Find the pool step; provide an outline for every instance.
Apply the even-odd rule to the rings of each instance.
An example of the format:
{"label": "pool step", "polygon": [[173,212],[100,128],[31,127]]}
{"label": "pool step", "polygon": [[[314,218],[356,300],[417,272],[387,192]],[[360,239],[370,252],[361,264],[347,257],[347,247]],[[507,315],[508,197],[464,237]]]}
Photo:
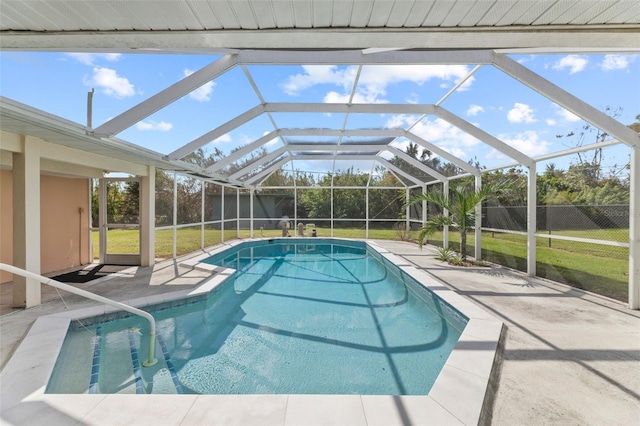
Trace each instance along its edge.
{"label": "pool step", "polygon": [[96,329],[96,333],[94,343],[93,361],[92,362],[90,381],[89,386],[88,393],[93,394],[99,393],[99,385],[98,387],[99,378],[100,360],[102,341],[102,327],[99,325]]}
{"label": "pool step", "polygon": [[[174,365],[168,352],[166,344],[160,335],[156,335],[156,357],[158,360],[157,364],[151,367],[143,367],[141,370],[141,377],[145,393],[162,394],[182,394],[183,390],[176,373]],[[141,347],[140,351],[146,351],[147,349]]]}
{"label": "pool step", "polygon": [[178,394],[184,394],[182,386],[179,380],[175,369],[166,345],[163,338],[159,334],[156,336],[159,344],[162,350],[162,353],[164,358],[175,389]]}
{"label": "pool step", "polygon": [[184,392],[165,342],[159,334],[156,338],[156,354],[159,361],[153,366],[145,368],[142,364],[148,352],[148,339],[144,339],[138,328],[131,328],[118,332],[104,333],[102,326],[98,326],[94,337],[91,367],[91,373],[88,390],[90,394],[111,393],[142,394],[146,393],[163,394],[180,394]]}
{"label": "pool step", "polygon": [[140,369],[134,335],[137,330],[127,329],[119,332],[111,332],[103,333],[101,340],[101,346],[99,376],[99,388],[96,393],[119,393],[134,394],[140,392],[141,386],[141,382],[136,375],[136,370],[139,374]]}
{"label": "pool step", "polygon": [[136,394],[142,394],[144,393],[141,374],[140,367],[140,363],[133,330],[129,328],[128,333],[129,341],[133,372],[134,377]]}

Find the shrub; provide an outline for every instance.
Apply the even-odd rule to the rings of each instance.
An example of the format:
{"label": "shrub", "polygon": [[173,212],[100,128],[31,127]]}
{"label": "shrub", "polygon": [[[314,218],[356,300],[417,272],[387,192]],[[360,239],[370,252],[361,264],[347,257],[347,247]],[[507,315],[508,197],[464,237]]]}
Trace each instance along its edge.
{"label": "shrub", "polygon": [[436,255],[436,259],[444,262],[448,262],[455,256],[455,252],[453,249],[449,248],[442,247],[438,247],[437,250],[438,254]]}

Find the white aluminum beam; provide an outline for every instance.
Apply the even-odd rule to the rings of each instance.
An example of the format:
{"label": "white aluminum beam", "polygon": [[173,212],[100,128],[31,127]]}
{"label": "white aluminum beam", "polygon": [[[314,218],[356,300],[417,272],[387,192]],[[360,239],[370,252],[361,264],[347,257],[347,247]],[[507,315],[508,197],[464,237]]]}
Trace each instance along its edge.
{"label": "white aluminum beam", "polygon": [[[449,226],[444,224],[443,229],[443,245],[444,249],[449,248]],[[449,189],[449,181],[445,181],[443,184],[443,195],[446,199],[450,199],[451,195]],[[443,208],[442,216],[449,217],[449,209]]]}
{"label": "white aluminum beam", "polygon": [[[423,182],[408,174],[395,166],[382,157],[375,155],[342,155],[338,156],[335,156],[337,160],[362,161],[377,161],[387,168],[401,175],[419,185],[423,185]],[[324,155],[294,155],[283,159],[258,174],[245,182],[246,184],[253,185],[262,178],[273,172],[276,169],[284,164],[288,161],[301,160],[325,160],[334,158],[334,154],[328,154]]]}
{"label": "white aluminum beam", "polygon": [[623,143],[614,139],[582,146],[553,153],[541,155],[533,158],[536,162],[544,161],[586,151],[598,149],[616,145]]}
{"label": "white aluminum beam", "polygon": [[[328,136],[377,136],[406,137],[414,141],[423,147],[432,151],[475,176],[479,176],[482,171],[412,133],[409,133],[399,129],[385,129],[377,130],[373,129],[353,130],[317,129],[280,129],[270,133],[238,150],[208,168],[206,172],[213,172],[218,171],[235,161],[241,158],[274,138],[281,136],[307,135]],[[392,148],[402,153],[403,152],[390,145],[381,144],[355,145],[311,144],[287,144],[287,150],[291,152],[300,151],[325,151],[329,152],[344,151],[375,151],[380,152]],[[441,181],[438,176],[434,175],[437,171],[428,168],[432,171],[423,170]],[[257,163],[252,163],[250,167],[255,167]],[[234,179],[235,174],[228,178]]]}
{"label": "white aluminum beam", "polygon": [[479,70],[482,65],[476,65],[468,74],[461,79],[442,97],[434,104],[438,106],[454,93],[471,77]]}
{"label": "white aluminum beam", "polygon": [[286,156],[288,157],[283,158],[267,168],[256,175],[246,180],[245,183],[248,185],[256,185],[256,182],[260,182],[267,178],[268,176],[288,162],[293,160],[296,157],[290,156]]}
{"label": "white aluminum beam", "polygon": [[536,277],[536,259],[537,253],[536,249],[537,215],[537,178],[536,163],[533,163],[528,169],[527,207],[527,275],[530,277]]}
{"label": "white aluminum beam", "polygon": [[293,113],[342,113],[397,114],[434,114],[434,105],[426,104],[354,104],[322,103],[267,103],[265,106],[265,112],[282,113],[282,112]]}
{"label": "white aluminum beam", "polygon": [[227,55],[204,67],[128,110],[103,124],[94,130],[93,133],[98,136],[109,137],[119,133],[194,90],[210,81],[234,67],[237,63],[237,58],[232,55]]}
{"label": "white aluminum beam", "polygon": [[241,158],[265,144],[273,139],[278,137],[280,131],[273,131],[254,141],[233,152],[227,156],[221,159],[205,170],[210,173],[216,172],[222,169],[228,165]]}
{"label": "white aluminum beam", "polygon": [[346,145],[324,144],[286,144],[286,149],[292,152],[305,151],[319,151],[329,153],[338,151],[365,152],[374,151],[377,153],[387,150],[388,146],[383,144],[359,145]]}
{"label": "white aluminum beam", "polygon": [[168,158],[172,160],[181,158],[212,141],[264,113],[270,113],[287,112],[294,113],[298,112],[311,113],[359,113],[388,114],[392,113],[399,114],[432,114],[434,110],[434,105],[390,104],[358,104],[354,105],[340,104],[291,103],[266,103],[268,104],[259,105],[247,111],[222,125],[199,137],[169,154]]}
{"label": "white aluminum beam", "polygon": [[613,137],[630,146],[640,146],[640,136],[630,128],[624,125],[571,94],[557,86],[515,61],[503,54],[495,53],[493,62],[494,66],[523,84],[529,87],[537,92],[598,128],[603,130]]}
{"label": "white aluminum beam", "polygon": [[418,185],[424,185],[424,182],[419,180],[416,178],[410,175],[394,165],[382,157],[376,156],[375,159],[377,161],[387,168],[403,176],[409,180],[417,184]]}
{"label": "white aluminum beam", "polygon": [[[404,137],[409,139],[440,156],[452,163],[474,175],[480,175],[481,171],[468,163],[440,148],[434,144],[425,140],[411,132],[406,131],[402,129],[359,129],[345,130],[325,129],[310,128],[306,129],[279,129],[278,134],[284,136],[304,136],[308,135],[317,136],[362,136],[385,137]],[[379,147],[385,147],[381,143]]]}
{"label": "white aluminum beam", "polygon": [[287,152],[287,147],[281,147],[276,150],[266,155],[246,166],[229,176],[230,179],[236,179],[247,174],[249,171],[254,170],[260,167],[264,164],[269,162],[286,152]]}
{"label": "white aluminum beam", "polygon": [[306,135],[321,136],[357,136],[392,137],[405,137],[440,156],[468,172],[474,175],[480,175],[481,171],[475,167],[455,156],[409,131],[401,129],[358,129],[346,130],[324,129],[279,129],[279,134],[283,136],[302,136]]}
{"label": "white aluminum beam", "polygon": [[421,146],[431,151],[440,156],[464,170],[475,176],[479,176],[482,172],[477,168],[455,156],[451,154],[439,147],[434,144],[427,141],[416,135],[411,132],[406,132],[405,137],[406,137]]}
{"label": "white aluminum beam", "polygon": [[[482,232],[481,227],[482,223],[482,203],[478,203],[475,208],[475,222],[474,233],[475,237],[474,248],[474,256],[476,260],[480,260],[482,251]],[[482,187],[482,180],[481,176],[475,176],[475,188],[476,192],[480,191]]]}
{"label": "white aluminum beam", "polygon": [[[481,175],[480,170],[448,152],[412,133],[399,129],[362,129],[346,130],[311,128],[296,129],[286,128],[274,131],[262,137],[225,157],[205,170],[210,173],[218,171],[260,147],[265,143],[280,136],[356,136],[405,137],[415,142],[475,176]],[[321,150],[334,151],[338,150],[337,145],[325,144],[321,145],[301,144],[289,144],[290,150]],[[359,145],[358,148],[362,150],[385,150],[387,144],[371,145]],[[352,150],[349,144],[345,150]]]}
{"label": "white aluminum beam", "polygon": [[220,126],[201,136],[169,154],[168,157],[171,160],[177,160],[193,152],[199,148],[253,119],[265,112],[265,108],[264,105],[257,105],[238,116]]}
{"label": "white aluminum beam", "polygon": [[439,180],[439,181],[444,182],[448,178],[435,170],[427,166],[419,161],[396,148],[388,145],[387,150],[403,160],[408,163]]}
{"label": "white aluminum beam", "polygon": [[486,132],[482,130],[456,115],[441,107],[436,107],[436,115],[446,121],[465,132],[469,134],[522,164],[526,166],[529,166],[533,164],[533,160],[518,150],[512,147]]}
{"label": "white aluminum beam", "polygon": [[630,193],[629,216],[629,274],[628,293],[629,307],[636,310],[640,309],[640,147],[636,147],[632,149],[630,168]]}
{"label": "white aluminum beam", "polygon": [[[440,51],[435,50],[423,51],[395,51],[379,52],[375,54],[363,54],[361,50],[318,50],[314,51],[260,50],[242,50],[238,54],[238,63],[249,64],[292,64],[297,65],[302,64],[311,65],[315,64],[370,65],[383,65],[396,64],[400,65],[413,64],[428,64],[457,65],[480,64],[491,64],[493,50],[474,50]],[[297,31],[295,38],[301,34]],[[407,38],[406,31],[404,37]],[[343,45],[342,49],[347,49]]]}
{"label": "white aluminum beam", "polygon": [[[4,50],[73,52],[138,53],[218,54],[236,49],[290,49],[294,55],[305,48],[311,54],[304,63],[316,63],[313,58],[317,50],[328,49],[353,49],[362,57],[357,63],[369,63],[380,54],[389,57],[388,63],[423,63],[427,60],[437,63],[446,61],[446,55],[434,55],[444,51],[434,49],[449,49],[456,53],[445,63],[479,63],[486,60],[481,55],[473,56],[478,50],[460,51],[455,49],[508,49],[512,51],[530,49],[535,53],[584,51],[586,46],[589,51],[616,49],[636,49],[640,44],[640,35],[637,24],[632,22],[628,24],[604,25],[511,25],[507,31],[502,26],[437,28],[422,28],[417,31],[405,28],[322,28],[226,29],[218,31],[178,30],[98,31],[79,31],[57,32],[35,31],[5,31],[0,39],[0,47]],[[421,49],[426,46],[435,50],[431,52],[412,50],[405,62],[396,59],[390,54],[403,52],[396,49]],[[377,49],[393,49],[385,52],[362,54],[362,48],[378,45]],[[266,58],[260,58],[262,63],[272,63]],[[419,56],[425,53],[434,53],[426,58]]]}

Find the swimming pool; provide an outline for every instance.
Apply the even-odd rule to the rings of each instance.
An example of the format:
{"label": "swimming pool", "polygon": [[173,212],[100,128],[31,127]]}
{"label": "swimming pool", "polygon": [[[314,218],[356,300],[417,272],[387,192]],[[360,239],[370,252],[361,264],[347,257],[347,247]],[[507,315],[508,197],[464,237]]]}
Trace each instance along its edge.
{"label": "swimming pool", "polygon": [[186,393],[209,394],[339,394],[427,395],[465,326],[467,319],[363,242],[316,239],[275,239],[245,243],[201,261],[237,270],[205,300],[152,311],[157,320],[159,362],[155,367],[141,368],[137,354],[146,352],[145,325],[138,318],[123,318],[69,331],[47,388],[49,393]]}

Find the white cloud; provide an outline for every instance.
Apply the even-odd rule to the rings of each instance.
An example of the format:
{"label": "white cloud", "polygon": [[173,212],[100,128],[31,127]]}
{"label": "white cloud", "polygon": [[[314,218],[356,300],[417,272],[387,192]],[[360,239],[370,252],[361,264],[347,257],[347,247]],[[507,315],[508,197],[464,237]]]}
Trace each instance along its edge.
{"label": "white cloud", "polygon": [[587,56],[579,55],[569,55],[564,57],[554,64],[553,64],[552,68],[555,70],[563,70],[567,68],[569,69],[569,73],[573,74],[584,70],[588,62]]}
{"label": "white cloud", "polygon": [[135,93],[134,87],[127,78],[119,76],[115,70],[102,67],[93,67],[93,75],[89,78],[85,79],[85,84],[102,88],[102,90],[106,95],[118,98],[133,96]]}
{"label": "white cloud", "polygon": [[521,103],[515,103],[513,108],[508,111],[507,116],[508,121],[512,123],[523,123],[521,122],[529,123],[533,123],[537,121],[534,116],[533,111],[529,105]]}
{"label": "white cloud", "polygon": [[630,63],[633,59],[633,57],[626,55],[613,54],[605,55],[600,65],[601,68],[606,71],[616,70],[627,69]]}
{"label": "white cloud", "polygon": [[528,55],[528,56],[517,59],[517,62],[521,64],[535,60],[535,55]]}
{"label": "white cloud", "polygon": [[232,139],[229,133],[227,133],[215,139],[213,142],[220,143],[227,143],[232,141]]}
{"label": "white cloud", "polygon": [[554,113],[557,118],[550,117],[544,120],[548,126],[553,126],[565,124],[570,123],[574,123],[581,120],[581,118],[560,106],[554,103],[550,103],[552,110],[553,108]]}
{"label": "white cloud", "polygon": [[[278,144],[280,141],[278,137],[274,137],[274,138],[264,144],[265,147],[269,147]],[[272,132],[266,131],[264,131],[262,136],[265,136]]]}
{"label": "white cloud", "polygon": [[136,128],[141,131],[154,131],[156,130],[166,132],[172,129],[173,125],[164,121],[156,122],[151,120],[147,122],[143,121],[137,123]]}
{"label": "white cloud", "polygon": [[[534,131],[527,131],[513,136],[505,135],[498,135],[498,139],[502,141],[526,155],[530,157],[535,157],[547,153],[552,143],[540,139],[538,133]],[[494,149],[487,155],[487,159],[491,160],[508,158],[505,155]]]}
{"label": "white cloud", "polygon": [[[382,103],[389,102],[385,98],[388,85],[404,82],[411,82],[421,85],[432,79],[439,79],[450,85],[458,81],[469,73],[469,67],[462,65],[377,65],[363,67],[358,81],[358,85],[353,102]],[[325,97],[325,102],[328,100],[345,102],[350,96],[358,67],[320,66],[303,66],[303,72],[289,77],[287,81],[281,86],[286,94],[295,96],[304,90],[319,84],[331,84],[339,87],[343,90],[329,92]],[[470,77],[458,90],[466,90],[472,85],[474,78]]]}
{"label": "white cloud", "polygon": [[420,99],[418,94],[416,93],[410,93],[405,100],[406,103],[411,104],[418,104]]}
{"label": "white cloud", "polygon": [[580,117],[561,107],[557,107],[556,114],[561,117],[564,121],[571,122],[576,122],[581,120],[581,118]]}
{"label": "white cloud", "polygon": [[472,104],[467,110],[466,113],[467,116],[475,116],[480,112],[484,112],[484,108],[481,106]]}
{"label": "white cloud", "polygon": [[86,65],[91,66],[95,64],[96,60],[105,60],[110,62],[114,62],[120,60],[123,54],[117,53],[79,53],[67,53],[67,55]]}
{"label": "white cloud", "polygon": [[[205,102],[210,100],[215,84],[216,83],[212,81],[210,81],[189,93],[190,98],[200,102]],[[192,75],[194,71],[185,68],[183,72],[185,77]]]}
{"label": "white cloud", "polygon": [[[371,104],[375,103],[376,104],[387,103],[389,102],[383,99],[379,99],[375,93],[357,93],[353,96],[352,103],[356,104],[361,103]],[[324,103],[347,103],[351,97],[350,93],[341,94],[334,91],[329,91],[325,96],[323,100]],[[332,114],[328,114],[329,116]]]}
{"label": "white cloud", "polygon": [[[481,142],[472,136],[447,122],[439,118],[433,120],[427,119],[423,120],[413,127],[411,132],[419,136],[427,141],[435,144],[446,151],[462,159],[470,158],[469,152],[472,152],[473,148]],[[385,126],[387,128],[406,128],[414,123],[420,117],[409,115],[397,115],[389,118]]]}
{"label": "white cloud", "polygon": [[340,68],[334,65],[311,65],[307,66],[302,66],[303,72],[289,77],[286,83],[281,85],[286,94],[294,96],[299,94],[299,92],[318,84],[333,84],[342,86],[346,89],[352,85],[355,77],[357,68],[353,67]]}

